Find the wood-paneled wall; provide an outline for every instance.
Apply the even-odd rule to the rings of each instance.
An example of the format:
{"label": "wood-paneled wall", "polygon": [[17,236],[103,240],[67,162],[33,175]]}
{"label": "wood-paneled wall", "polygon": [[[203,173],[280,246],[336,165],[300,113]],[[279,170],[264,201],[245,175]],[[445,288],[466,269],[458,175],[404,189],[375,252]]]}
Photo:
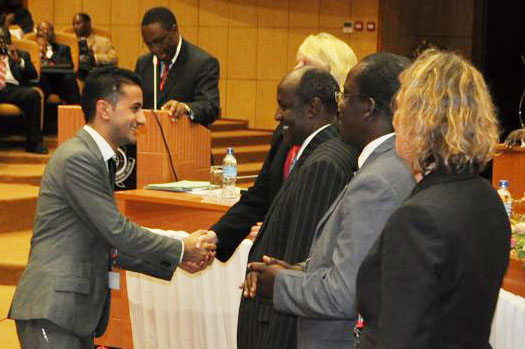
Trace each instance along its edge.
{"label": "wood-paneled wall", "polygon": [[347,20],[367,22],[371,21],[378,22],[378,0],[28,0],[28,6],[36,22],[44,19],[54,22],[57,28],[71,25],[73,14],[82,11],[91,14],[93,25],[109,29],[119,56],[119,65],[133,70],[138,55],[147,52],[140,35],[140,21],[146,10],[155,6],[167,6],[176,14],[182,36],[218,57],[221,67],[220,87],[222,116],[249,120],[251,127],[273,129],[276,124],[273,117],[276,106],[276,87],[283,75],[294,66],[296,50],[307,35],[323,31],[330,32],[350,44],[359,58],[377,51],[377,31],[363,31],[346,34],[342,32],[343,22]]}
{"label": "wood-paneled wall", "polygon": [[458,51],[468,58],[472,58],[473,48],[479,43],[475,42],[479,36],[480,25],[478,7],[479,0],[442,0],[438,1],[418,0],[381,0],[381,40],[382,46],[380,50],[409,56],[413,50],[421,44],[423,40],[436,46]]}

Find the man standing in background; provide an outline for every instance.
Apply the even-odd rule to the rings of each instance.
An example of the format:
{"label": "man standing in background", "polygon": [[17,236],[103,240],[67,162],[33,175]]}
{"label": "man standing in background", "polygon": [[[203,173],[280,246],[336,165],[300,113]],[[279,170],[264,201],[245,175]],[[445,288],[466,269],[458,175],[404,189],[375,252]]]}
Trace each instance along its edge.
{"label": "man standing in background", "polygon": [[[169,9],[162,7],[156,7],[147,11],[142,20],[141,27],[142,37],[150,52],[140,57],[136,64],[135,72],[142,78],[144,94],[144,108],[154,108],[154,88],[157,88],[158,102],[157,106],[169,111],[173,118],[185,116],[194,122],[207,126],[219,117],[219,91],[218,87],[219,73],[219,63],[217,59],[181,37],[175,16]],[[157,75],[157,86],[153,87],[154,77],[153,56],[158,58]]]}

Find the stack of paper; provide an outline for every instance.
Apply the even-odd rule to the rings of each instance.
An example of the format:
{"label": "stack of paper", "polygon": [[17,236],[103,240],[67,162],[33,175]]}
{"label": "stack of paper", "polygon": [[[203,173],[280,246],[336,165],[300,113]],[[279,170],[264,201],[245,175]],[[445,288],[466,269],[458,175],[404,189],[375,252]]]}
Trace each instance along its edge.
{"label": "stack of paper", "polygon": [[207,189],[210,185],[209,181],[196,181],[182,180],[182,181],[166,183],[154,184],[145,185],[144,189],[157,190],[169,191],[178,192],[186,192],[198,189]]}

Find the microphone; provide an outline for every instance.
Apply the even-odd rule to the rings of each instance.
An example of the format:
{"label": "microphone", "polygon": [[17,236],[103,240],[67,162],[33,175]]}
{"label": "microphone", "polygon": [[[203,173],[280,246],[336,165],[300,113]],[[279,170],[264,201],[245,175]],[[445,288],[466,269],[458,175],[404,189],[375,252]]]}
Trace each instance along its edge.
{"label": "microphone", "polygon": [[154,101],[154,105],[153,109],[156,111],[158,110],[157,107],[157,88],[158,90],[157,81],[157,71],[158,59],[156,55],[153,55],[153,85]]}

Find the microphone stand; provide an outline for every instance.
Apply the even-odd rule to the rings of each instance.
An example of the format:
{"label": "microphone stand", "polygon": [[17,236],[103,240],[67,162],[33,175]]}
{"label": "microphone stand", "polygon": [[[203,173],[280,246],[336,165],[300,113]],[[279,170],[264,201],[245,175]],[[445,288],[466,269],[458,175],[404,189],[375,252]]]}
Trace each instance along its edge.
{"label": "microphone stand", "polygon": [[153,81],[154,105],[154,110],[156,111],[158,110],[157,105],[157,73],[158,59],[156,55],[153,55]]}

